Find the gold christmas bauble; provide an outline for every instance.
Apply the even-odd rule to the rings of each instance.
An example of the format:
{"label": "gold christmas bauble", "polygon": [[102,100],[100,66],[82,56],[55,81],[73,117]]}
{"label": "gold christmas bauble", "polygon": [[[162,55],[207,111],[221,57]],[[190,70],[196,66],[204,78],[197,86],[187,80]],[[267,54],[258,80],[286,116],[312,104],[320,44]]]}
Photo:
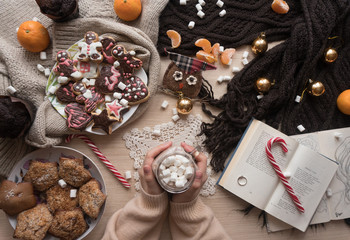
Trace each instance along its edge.
{"label": "gold christmas bauble", "polygon": [[312,81],[308,86],[307,90],[310,95],[315,96],[320,96],[325,92],[325,88],[323,84],[321,83],[323,82],[317,81]]}
{"label": "gold christmas bauble", "polygon": [[185,97],[181,97],[183,98],[180,98],[177,102],[176,106],[178,113],[183,114],[189,114],[191,111],[193,107],[193,104],[190,98]]}
{"label": "gold christmas bauble", "polygon": [[260,36],[253,41],[251,48],[254,54],[260,54],[265,53],[268,47],[268,44],[266,40],[266,36],[265,33],[261,33]]}
{"label": "gold christmas bauble", "polygon": [[325,56],[325,61],[331,63],[335,61],[337,59],[338,55],[337,51],[333,48],[327,48],[325,51],[324,58]]}
{"label": "gold christmas bauble", "polygon": [[263,94],[268,92],[270,89],[272,85],[271,81],[269,79],[265,78],[260,78],[256,81],[255,86],[255,87],[258,92]]}

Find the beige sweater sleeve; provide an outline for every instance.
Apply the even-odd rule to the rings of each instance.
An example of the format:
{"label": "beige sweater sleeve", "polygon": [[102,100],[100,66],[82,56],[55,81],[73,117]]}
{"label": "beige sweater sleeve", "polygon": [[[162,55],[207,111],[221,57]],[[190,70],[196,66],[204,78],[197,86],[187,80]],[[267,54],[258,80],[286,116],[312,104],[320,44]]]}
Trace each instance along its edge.
{"label": "beige sweater sleeve", "polygon": [[103,239],[104,240],[128,240],[141,239],[145,240],[150,239],[159,239],[163,223],[164,223],[168,212],[168,197],[166,191],[159,195],[150,195],[141,190],[141,193],[136,197],[131,200],[121,209],[112,215],[107,224]]}
{"label": "beige sweater sleeve", "polygon": [[174,239],[178,239],[185,240],[189,239],[193,240],[198,239],[204,240],[209,239],[218,239],[222,240],[231,239],[225,231],[219,221],[215,218],[214,214],[210,208],[203,203],[201,199],[198,196],[196,199],[190,202],[186,203],[180,203],[170,202],[170,212],[169,221],[171,234]]}

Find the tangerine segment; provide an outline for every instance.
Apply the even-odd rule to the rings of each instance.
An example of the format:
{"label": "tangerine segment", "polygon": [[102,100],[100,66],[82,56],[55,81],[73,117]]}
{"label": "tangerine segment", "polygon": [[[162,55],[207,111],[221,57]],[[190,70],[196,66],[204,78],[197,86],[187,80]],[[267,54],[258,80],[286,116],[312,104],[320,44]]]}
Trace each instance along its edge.
{"label": "tangerine segment", "polygon": [[196,57],[200,60],[210,63],[214,63],[215,62],[215,58],[213,54],[205,52],[204,50],[201,50],[196,53]]}
{"label": "tangerine segment", "polygon": [[271,6],[272,10],[277,13],[280,14],[284,14],[288,13],[289,9],[289,5],[285,1],[281,0],[274,0]]}
{"label": "tangerine segment", "polygon": [[344,91],[338,96],[337,101],[337,106],[339,110],[343,113],[347,115],[350,115],[350,89]]}
{"label": "tangerine segment", "polygon": [[212,50],[212,47],[210,41],[204,38],[202,38],[198,39],[195,43],[195,44],[197,47],[201,47],[206,53],[210,54]]}
{"label": "tangerine segment", "polygon": [[222,63],[226,65],[230,65],[232,57],[234,54],[236,50],[233,48],[228,48],[224,50],[225,51],[221,53],[220,59]]}
{"label": "tangerine segment", "polygon": [[169,30],[166,32],[167,36],[171,39],[172,48],[176,48],[180,46],[181,42],[181,36],[177,31],[173,30]]}
{"label": "tangerine segment", "polygon": [[219,43],[215,43],[212,48],[212,51],[211,51],[214,56],[216,62],[218,60],[220,53],[220,45]]}
{"label": "tangerine segment", "polygon": [[21,46],[25,48],[27,50],[31,52],[40,52],[44,50],[49,46],[50,42],[50,38],[49,34],[47,30],[41,23],[34,21],[26,21],[21,24],[17,32],[17,39]]}

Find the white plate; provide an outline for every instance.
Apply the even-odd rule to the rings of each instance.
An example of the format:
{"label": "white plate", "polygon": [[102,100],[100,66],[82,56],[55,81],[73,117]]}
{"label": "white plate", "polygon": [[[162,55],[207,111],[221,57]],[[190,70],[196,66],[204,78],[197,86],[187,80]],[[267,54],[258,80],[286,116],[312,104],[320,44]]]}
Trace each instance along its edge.
{"label": "white plate", "polygon": [[[49,76],[46,88],[46,94],[49,100],[53,106],[63,118],[68,119],[64,109],[66,105],[58,101],[55,94],[50,94],[48,91],[51,86],[59,85],[57,78],[58,76],[52,70]],[[122,122],[117,122],[112,124],[112,132],[120,127],[133,115],[138,108],[139,104],[131,106],[130,107],[129,111],[124,114]],[[143,68],[135,70],[136,71],[132,74],[138,77],[147,85],[148,83],[148,78],[146,73]],[[72,60],[75,55],[79,52],[78,43],[84,40],[81,39],[70,47],[70,48],[66,50],[70,53]],[[93,133],[99,135],[107,135],[107,133],[100,128],[96,128],[92,129],[91,123],[85,130],[86,132]],[[56,67],[57,63],[56,62],[52,69]]]}
{"label": "white plate", "polygon": [[[72,156],[76,158],[83,158],[84,162],[84,166],[89,170],[93,178],[94,178],[99,182],[101,187],[101,191],[106,195],[106,189],[104,181],[102,176],[99,170],[92,160],[82,153],[74,149],[66,147],[60,146],[56,146],[56,147],[41,149],[32,152],[28,154],[19,161],[9,175],[8,180],[16,182],[22,182],[22,178],[28,170],[30,160],[43,160],[53,162],[58,162],[60,157],[63,155],[66,156]],[[105,208],[105,202],[101,208],[101,209],[97,219],[93,219],[89,217],[84,215],[86,221],[88,225],[88,229],[77,239],[82,239],[88,235],[94,228],[100,220]],[[12,227],[15,229],[17,223],[16,216],[9,216],[8,214],[8,219]],[[47,233],[45,240],[55,240],[59,238],[57,238]]]}

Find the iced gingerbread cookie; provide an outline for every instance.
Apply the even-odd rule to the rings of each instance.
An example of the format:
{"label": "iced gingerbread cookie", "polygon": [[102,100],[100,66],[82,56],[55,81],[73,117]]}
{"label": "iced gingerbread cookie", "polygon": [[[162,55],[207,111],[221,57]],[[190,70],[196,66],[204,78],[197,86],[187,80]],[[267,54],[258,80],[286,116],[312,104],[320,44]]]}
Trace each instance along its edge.
{"label": "iced gingerbread cookie", "polygon": [[76,96],[73,91],[73,86],[74,82],[70,81],[68,84],[60,86],[60,87],[55,93],[56,96],[58,100],[62,103],[66,103],[75,102],[76,100]]}
{"label": "iced gingerbread cookie", "polygon": [[100,72],[100,76],[96,79],[96,87],[99,92],[106,94],[112,93],[117,91],[121,91],[122,90],[118,87],[119,83],[123,81],[123,78],[119,70],[115,69],[112,65],[106,65],[101,68]]}
{"label": "iced gingerbread cookie", "polygon": [[112,54],[115,59],[114,63],[113,64],[116,69],[120,69],[125,77],[130,77],[134,71],[136,69],[140,68],[142,65],[142,61],[134,56],[136,55],[135,51],[129,51],[128,53],[124,47],[120,45],[116,45],[112,50]]}
{"label": "iced gingerbread cookie", "polygon": [[85,105],[85,111],[90,113],[95,110],[100,103],[104,102],[104,98],[101,94],[97,92],[95,87],[91,87],[93,88],[85,89],[85,92],[81,94],[76,97],[76,101]]}
{"label": "iced gingerbread cookie", "polygon": [[82,74],[76,69],[77,61],[70,59],[70,53],[65,50],[63,50],[58,52],[56,58],[57,64],[55,68],[53,70],[58,77],[57,80],[60,84],[65,84],[69,82],[71,80],[78,80],[82,78]]}
{"label": "iced gingerbread cookie", "polygon": [[93,123],[92,128],[99,128],[106,132],[107,134],[111,134],[112,132],[112,124],[119,121],[118,120],[116,117],[110,115],[109,111],[106,109],[105,109],[98,113],[92,113],[93,119]]}
{"label": "iced gingerbread cookie", "polygon": [[112,54],[112,50],[115,46],[117,44],[114,38],[107,36],[105,37],[103,37],[100,41],[102,45],[103,62],[109,64],[113,64],[115,60]]}
{"label": "iced gingerbread cookie", "polygon": [[84,41],[78,43],[78,48],[79,46],[80,51],[78,54],[78,60],[83,62],[92,61],[96,63],[101,63],[103,60],[103,56],[101,52],[102,50],[102,44],[99,40],[98,34],[94,32],[90,31],[88,31],[84,36]]}
{"label": "iced gingerbread cookie", "polygon": [[149,97],[149,92],[148,88],[140,78],[136,76],[132,76],[125,80],[125,87],[122,93],[122,99],[124,99],[128,101],[129,105],[133,105],[141,103],[147,101]]}
{"label": "iced gingerbread cookie", "polygon": [[84,111],[84,105],[77,103],[69,103],[65,108],[65,112],[67,115],[67,126],[72,129],[75,130],[81,131],[85,129],[88,125],[92,119],[92,115]]}
{"label": "iced gingerbread cookie", "polygon": [[106,103],[106,108],[107,108],[109,113],[114,116],[117,120],[121,122],[122,120],[123,115],[129,110],[129,107],[127,106],[123,106],[123,105],[119,103],[117,99],[116,99],[110,103]]}

